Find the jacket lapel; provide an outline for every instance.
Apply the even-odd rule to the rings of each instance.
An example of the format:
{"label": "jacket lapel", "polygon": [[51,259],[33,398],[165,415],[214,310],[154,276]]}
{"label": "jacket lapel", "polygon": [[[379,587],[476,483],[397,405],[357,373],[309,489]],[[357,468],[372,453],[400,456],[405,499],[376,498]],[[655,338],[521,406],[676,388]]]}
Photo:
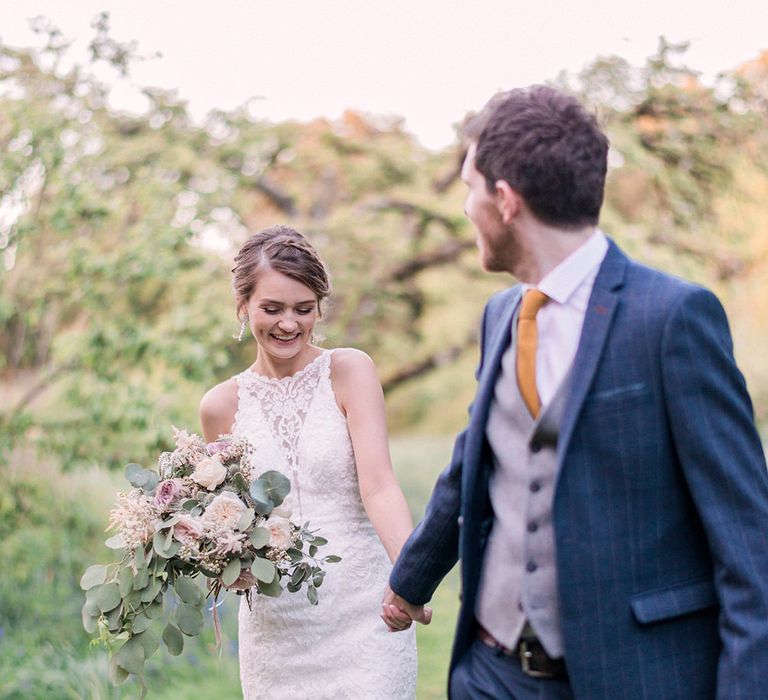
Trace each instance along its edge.
{"label": "jacket lapel", "polygon": [[560,428],[558,443],[558,462],[562,464],[563,456],[567,451],[576,421],[594,376],[605,345],[619,299],[618,291],[623,285],[628,259],[613,242],[609,240],[609,248],[596,276],[585,317],[578,349],[573,362],[571,390],[567,399]]}

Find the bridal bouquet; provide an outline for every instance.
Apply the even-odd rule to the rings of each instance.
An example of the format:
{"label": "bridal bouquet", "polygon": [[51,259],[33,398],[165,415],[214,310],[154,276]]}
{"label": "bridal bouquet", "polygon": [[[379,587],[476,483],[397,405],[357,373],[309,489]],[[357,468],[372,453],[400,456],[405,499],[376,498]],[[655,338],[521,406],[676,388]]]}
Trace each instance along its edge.
{"label": "bridal bouquet", "polygon": [[251,470],[252,445],[245,439],[224,435],[209,445],[198,435],[174,429],[176,450],[160,454],[157,471],[129,463],[124,472],[133,489],[119,494],[108,526],[117,532],[105,542],[109,548],[123,552],[119,562],[88,567],[79,583],[86,592],[82,614],[84,629],[110,648],[110,678],[117,685],[133,674],[143,680],[144,662],[159,648],[160,637],[171,654],[178,655],[183,651],[184,636],[195,636],[202,630],[205,592],[198,582],[201,574],[206,582],[207,596],[212,598],[217,642],[221,639],[215,602],[222,589],[233,589],[246,596],[249,606],[253,593],[278,597],[285,589],[294,593],[305,587],[309,603],[316,604],[325,572],[322,565],[341,560],[334,555],[317,558],[318,548],[328,542],[308,529],[310,524],[296,525],[281,505],[290,490],[290,481],[277,471],[268,471],[257,477]]}

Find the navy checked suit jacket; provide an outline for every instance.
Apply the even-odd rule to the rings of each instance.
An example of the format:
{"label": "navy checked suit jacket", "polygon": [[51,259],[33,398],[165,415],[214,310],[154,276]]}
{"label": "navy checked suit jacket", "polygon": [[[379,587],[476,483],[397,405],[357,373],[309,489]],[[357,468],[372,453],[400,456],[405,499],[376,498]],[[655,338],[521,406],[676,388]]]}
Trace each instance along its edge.
{"label": "navy checked suit jacket", "polygon": [[[735,365],[727,320],[721,305],[709,291],[630,261],[612,241],[594,284],[573,369],[573,381],[558,441],[558,473],[552,506],[562,630],[571,685],[578,700],[683,700],[768,698],[768,474],[744,379]],[[492,297],[484,312],[478,386],[467,429],[457,437],[451,462],[439,478],[424,517],[404,547],[391,575],[391,589],[413,604],[427,603],[445,574],[461,559],[462,600],[451,661],[452,669],[474,640],[474,613],[486,542],[494,520],[487,487],[493,464],[485,433],[488,413],[520,290],[518,285]]]}

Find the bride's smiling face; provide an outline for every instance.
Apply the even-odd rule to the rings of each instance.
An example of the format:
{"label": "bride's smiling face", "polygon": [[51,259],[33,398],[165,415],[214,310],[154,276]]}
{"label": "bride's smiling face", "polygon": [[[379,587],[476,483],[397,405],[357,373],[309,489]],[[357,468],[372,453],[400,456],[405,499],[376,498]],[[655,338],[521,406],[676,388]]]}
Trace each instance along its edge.
{"label": "bride's smiling face", "polygon": [[247,304],[247,310],[251,332],[261,348],[275,358],[290,359],[299,355],[310,343],[313,329],[319,314],[317,297],[310,288],[297,280],[274,270],[268,268],[259,271],[257,284]]}

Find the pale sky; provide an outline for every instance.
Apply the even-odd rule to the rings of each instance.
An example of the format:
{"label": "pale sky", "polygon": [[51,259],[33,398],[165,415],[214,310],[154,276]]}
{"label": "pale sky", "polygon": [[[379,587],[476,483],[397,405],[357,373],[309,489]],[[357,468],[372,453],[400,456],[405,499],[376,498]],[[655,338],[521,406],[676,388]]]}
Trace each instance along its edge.
{"label": "pale sky", "polygon": [[[273,120],[339,116],[347,106],[376,114],[398,114],[424,144],[435,149],[453,142],[453,125],[469,110],[480,108],[495,91],[552,79],[563,69],[576,72],[598,56],[619,55],[638,65],[655,52],[660,34],[672,41],[691,40],[687,64],[709,76],[753,58],[768,47],[768,0],[630,0],[387,0],[218,0],[211,2],[148,0],[0,0],[0,41],[15,46],[33,45],[35,38],[28,29],[27,17],[46,15],[68,36],[76,39],[81,53],[91,36],[90,22],[100,10],[110,11],[113,37],[121,41],[138,40],[140,53],[162,52],[163,57],[136,66],[132,80],[138,85],[177,89],[197,117],[214,108],[231,109],[258,95],[253,112]],[[123,88],[117,97],[130,106],[130,90]]]}

